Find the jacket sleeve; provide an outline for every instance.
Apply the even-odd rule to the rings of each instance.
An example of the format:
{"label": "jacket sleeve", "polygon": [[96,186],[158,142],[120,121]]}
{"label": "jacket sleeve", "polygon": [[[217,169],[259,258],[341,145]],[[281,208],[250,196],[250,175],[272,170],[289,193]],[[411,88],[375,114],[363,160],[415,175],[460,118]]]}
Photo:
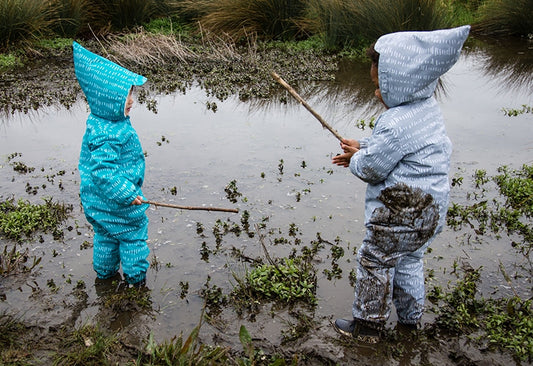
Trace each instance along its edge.
{"label": "jacket sleeve", "polygon": [[120,154],[122,146],[120,139],[115,136],[110,136],[98,135],[89,142],[89,146],[91,153],[91,158],[90,167],[92,182],[96,185],[103,196],[122,205],[129,205],[137,196],[138,188],[122,174],[120,167]]}
{"label": "jacket sleeve", "polygon": [[390,128],[383,128],[374,130],[373,134],[361,144],[361,150],[352,156],[350,163],[350,168],[351,172],[365,182],[372,184],[377,184],[385,180],[398,163],[404,156],[395,130]]}

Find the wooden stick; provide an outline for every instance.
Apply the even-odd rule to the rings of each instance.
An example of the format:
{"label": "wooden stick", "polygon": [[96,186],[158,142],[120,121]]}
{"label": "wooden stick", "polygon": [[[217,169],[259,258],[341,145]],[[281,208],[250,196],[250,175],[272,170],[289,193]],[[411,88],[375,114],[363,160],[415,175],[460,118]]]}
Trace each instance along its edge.
{"label": "wooden stick", "polygon": [[196,210],[215,211],[230,212],[237,213],[240,211],[237,209],[226,208],[208,207],[186,206],[164,203],[146,200],[142,200],[142,203],[151,204],[155,206],[167,207],[172,208],[188,210]]}
{"label": "wooden stick", "polygon": [[288,84],[276,73],[272,70],[271,74],[274,79],[285,88],[288,92],[312,114],[317,118],[324,128],[328,129],[340,142],[344,138],[334,129],[315,111],[306,102],[292,87]]}

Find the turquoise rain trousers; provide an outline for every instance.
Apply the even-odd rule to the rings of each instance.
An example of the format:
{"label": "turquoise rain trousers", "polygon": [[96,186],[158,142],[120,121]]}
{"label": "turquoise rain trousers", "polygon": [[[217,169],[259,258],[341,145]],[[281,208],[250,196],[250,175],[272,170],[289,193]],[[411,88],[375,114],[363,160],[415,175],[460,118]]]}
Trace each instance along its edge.
{"label": "turquoise rain trousers", "polygon": [[90,52],[74,41],[73,46],[73,57],[76,76],[88,102],[90,109],[82,142],[79,161],[80,180],[80,196],[86,218],[94,227],[93,267],[100,279],[110,278],[116,274],[122,263],[122,269],[127,282],[134,284],[144,280],[149,264],[147,260],[149,249],[146,242],[148,235],[148,219],[145,212],[149,205],[130,205],[137,196],[143,196],[141,188],[144,180],[145,162],[143,151],[137,134],[130,122],[129,118],[124,115],[126,100],[131,87],[144,84],[146,78],[130,71],[102,57]]}

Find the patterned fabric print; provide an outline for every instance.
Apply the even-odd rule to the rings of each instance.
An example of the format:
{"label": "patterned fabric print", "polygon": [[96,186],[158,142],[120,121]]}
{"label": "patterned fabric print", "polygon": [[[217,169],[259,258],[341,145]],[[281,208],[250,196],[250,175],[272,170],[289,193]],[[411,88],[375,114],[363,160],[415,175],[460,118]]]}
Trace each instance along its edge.
{"label": "patterned fabric print", "polygon": [[443,117],[433,95],[439,77],[451,68],[458,58],[463,44],[468,35],[469,25],[458,28],[428,32],[402,32],[385,35],[376,42],[375,48],[380,54],[378,70],[379,85],[383,98],[389,109],[380,115],[371,136],[361,141],[361,150],[352,156],[350,167],[353,174],[368,183],[365,202],[365,217],[366,235],[357,257],[357,280],[352,311],[355,318],[371,321],[385,321],[389,316],[393,300],[396,307],[400,321],[409,324],[416,323],[422,315],[424,296],[423,255],[427,247],[444,226],[449,196],[449,183],[448,178],[451,150],[451,142],[447,136]]}
{"label": "patterned fabric print", "polygon": [[88,118],[80,152],[79,168],[81,180],[80,195],[86,217],[93,226],[95,233],[94,241],[93,266],[99,278],[110,278],[118,271],[118,264],[122,263],[124,275],[131,284],[143,279],[148,266],[149,249],[146,243],[148,220],[145,214],[148,205],[130,205],[137,196],[141,196],[145,170],[145,160],[140,141],[128,117],[123,114],[128,92],[133,85],[140,85],[145,82],[145,78],[88,51],[74,42],[74,62],[76,75],[92,111]]}
{"label": "patterned fabric print", "polygon": [[145,77],[134,73],[106,59],[87,50],[76,42],[73,42],[73,57],[76,77],[86,97],[93,115],[111,121],[121,120],[125,118],[124,113],[125,102],[131,86],[143,85],[146,81]]}

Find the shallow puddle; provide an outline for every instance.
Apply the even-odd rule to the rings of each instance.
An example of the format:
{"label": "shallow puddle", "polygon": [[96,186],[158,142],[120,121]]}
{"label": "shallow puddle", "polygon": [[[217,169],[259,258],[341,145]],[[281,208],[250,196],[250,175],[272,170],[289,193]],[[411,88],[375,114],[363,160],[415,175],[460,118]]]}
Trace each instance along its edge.
{"label": "shallow puddle", "polygon": [[[346,254],[338,261],[343,277],[329,279],[324,269],[331,270],[333,257],[327,244],[319,253],[317,294],[319,301],[315,316],[326,319],[350,316],[353,291],[348,277],[353,265],[354,253],[363,238],[364,185],[347,170],[330,164],[331,156],[339,152],[338,141],[304,108],[290,100],[285,104],[276,99],[263,102],[240,102],[236,97],[219,102],[198,88],[192,88],[184,94],[157,96],[157,114],[137,102],[130,116],[148,157],[144,192],[146,199],[182,205],[239,208],[238,214],[151,207],[148,213],[150,220],[149,245],[151,249],[148,286],[151,290],[154,314],[141,319],[159,341],[180,333],[187,334],[198,322],[204,305],[199,293],[210,275],[211,283],[230,293],[234,282],[232,273],[243,274],[248,267],[230,254],[233,247],[243,255],[252,258],[265,256],[257,236],[226,234],[218,248],[212,231],[218,221],[240,224],[245,211],[249,212],[252,232],[255,224],[265,224],[270,242],[267,249],[272,257],[287,256],[294,248],[298,251],[317,237],[342,246]],[[77,161],[87,113],[86,104],[80,101],[69,110],[47,107],[29,115],[18,114],[0,122],[0,199],[12,197],[39,202],[46,196],[74,205],[73,230],[66,231],[64,244],[45,236],[45,242],[31,244],[32,255],[43,256],[42,267],[27,278],[5,278],[6,300],[0,303],[0,311],[16,308],[30,321],[60,324],[69,313],[73,284],[83,280],[89,297],[77,320],[77,325],[98,318],[100,309],[95,291],[90,249],[83,249],[85,240],[91,242],[91,233],[79,206]],[[463,56],[445,77],[446,94],[439,97],[453,147],[451,177],[463,176],[467,182],[476,169],[485,169],[491,175],[501,164],[516,168],[533,161],[533,115],[528,113],[515,117],[506,117],[501,108],[521,108],[522,104],[532,105],[531,81],[509,84],[506,72],[495,75],[487,68],[492,56],[476,51]],[[369,129],[357,129],[356,124],[378,116],[380,109],[369,99],[373,92],[367,68],[357,65],[342,65],[336,84],[307,85],[301,93],[312,107],[346,138],[356,138],[369,134]],[[486,294],[497,290],[510,294],[498,269],[499,261],[510,267],[517,259],[506,239],[478,244],[469,243],[467,234],[446,229],[432,245],[432,252],[426,256],[427,269],[435,271],[437,283],[444,285],[453,277],[449,273],[454,261],[465,258],[475,269],[483,265],[482,289]],[[219,328],[208,327],[206,333],[222,330],[235,335],[241,322],[265,338],[278,339],[285,324],[282,312],[265,323],[252,325],[226,310],[227,323]],[[35,168],[32,173],[20,174],[13,170],[7,157],[14,153],[23,154],[15,159]],[[452,189],[452,202],[465,202],[467,184]],[[232,180],[241,196],[232,204],[224,190]],[[293,244],[298,237],[302,245],[275,244],[275,238],[284,238]],[[58,292],[48,291],[50,279],[60,288]],[[117,328],[138,319],[115,321]],[[522,45],[525,52],[531,55],[532,49]],[[188,291],[183,295],[184,284],[188,284]],[[197,232],[200,224],[204,233]]]}

